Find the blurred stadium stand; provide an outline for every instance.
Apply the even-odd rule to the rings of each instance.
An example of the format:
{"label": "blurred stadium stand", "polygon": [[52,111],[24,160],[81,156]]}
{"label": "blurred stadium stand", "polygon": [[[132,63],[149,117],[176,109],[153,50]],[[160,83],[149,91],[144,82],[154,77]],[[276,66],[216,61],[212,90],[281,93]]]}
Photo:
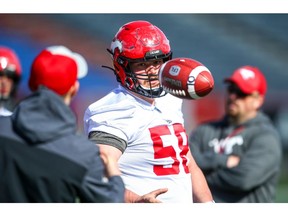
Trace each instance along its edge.
{"label": "blurred stadium stand", "polygon": [[[268,85],[268,92],[265,104],[263,108],[272,118],[281,135],[285,152],[283,163],[283,175],[288,181],[288,161],[287,157],[288,147],[288,71],[288,14],[1,14],[0,19],[0,44],[9,46],[15,49],[22,61],[24,71],[24,75],[20,88],[19,99],[28,94],[27,81],[28,72],[33,59],[40,50],[48,45],[63,44],[84,55],[89,64],[89,75],[80,81],[81,89],[78,95],[73,102],[72,106],[78,118],[79,131],[82,131],[83,124],[82,120],[84,111],[87,106],[107,93],[117,85],[113,72],[101,67],[103,65],[111,65],[110,57],[107,50],[114,35],[123,24],[130,21],[143,19],[151,22],[160,27],[165,33],[170,41],[174,58],[183,56],[196,59],[208,67],[214,76],[216,86],[211,94],[200,100],[194,101],[185,101],[183,110],[185,116],[186,128],[188,132],[198,124],[204,120],[219,118],[223,113],[224,88],[223,79],[231,74],[233,70],[242,65],[253,65],[259,67],[267,77]],[[284,201],[288,202],[288,195]]]}

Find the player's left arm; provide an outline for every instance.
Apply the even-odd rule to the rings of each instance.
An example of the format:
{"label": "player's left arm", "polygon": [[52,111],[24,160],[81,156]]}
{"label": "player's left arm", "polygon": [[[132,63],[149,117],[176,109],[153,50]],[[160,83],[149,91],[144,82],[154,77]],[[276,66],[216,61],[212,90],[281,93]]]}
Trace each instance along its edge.
{"label": "player's left arm", "polygon": [[193,201],[196,203],[203,203],[214,202],[213,199],[211,192],[209,188],[206,180],[201,170],[196,163],[190,151],[188,151],[187,156],[187,157],[189,160],[189,165],[188,163],[189,170],[191,174],[192,187],[193,197]]}

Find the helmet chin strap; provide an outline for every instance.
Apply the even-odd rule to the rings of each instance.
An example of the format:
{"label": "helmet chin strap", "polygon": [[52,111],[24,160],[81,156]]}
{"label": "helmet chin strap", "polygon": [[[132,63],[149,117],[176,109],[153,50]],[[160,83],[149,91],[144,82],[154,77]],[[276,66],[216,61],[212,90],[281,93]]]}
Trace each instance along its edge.
{"label": "helmet chin strap", "polygon": [[165,96],[167,94],[163,89],[162,87],[155,88],[153,89],[152,87],[148,88],[146,88],[140,85],[137,85],[136,90],[137,91],[133,91],[143,96],[151,98],[157,98]]}

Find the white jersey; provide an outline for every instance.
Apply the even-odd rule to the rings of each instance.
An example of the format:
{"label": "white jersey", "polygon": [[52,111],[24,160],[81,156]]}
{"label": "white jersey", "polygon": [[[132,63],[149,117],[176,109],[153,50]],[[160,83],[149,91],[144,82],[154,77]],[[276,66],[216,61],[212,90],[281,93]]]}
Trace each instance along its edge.
{"label": "white jersey", "polygon": [[192,202],[192,185],[189,171],[187,165],[187,161],[186,154],[188,150],[187,136],[184,127],[183,115],[181,110],[182,106],[182,100],[169,94],[156,100],[155,106],[143,100],[132,95],[124,88],[120,86],[100,100],[90,105],[87,109],[84,116],[84,128],[86,135],[93,131],[101,131],[115,135],[121,138],[127,142],[127,147],[119,160],[119,165],[126,188],[140,195],[143,195],[156,189],[167,187],[169,191],[156,197],[163,202]]}

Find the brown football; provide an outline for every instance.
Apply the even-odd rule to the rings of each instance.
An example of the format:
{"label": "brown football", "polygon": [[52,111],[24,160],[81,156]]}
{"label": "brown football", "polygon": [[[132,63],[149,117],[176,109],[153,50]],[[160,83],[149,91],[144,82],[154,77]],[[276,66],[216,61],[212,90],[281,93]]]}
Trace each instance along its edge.
{"label": "brown football", "polygon": [[209,94],[213,90],[214,86],[214,80],[212,75],[208,68],[207,68],[200,62],[190,58],[183,57],[181,58],[175,58],[168,61],[163,64],[160,69],[159,74],[159,78],[160,82],[163,87],[164,91],[165,91],[175,96],[183,99],[187,99],[194,100],[199,99]]}

